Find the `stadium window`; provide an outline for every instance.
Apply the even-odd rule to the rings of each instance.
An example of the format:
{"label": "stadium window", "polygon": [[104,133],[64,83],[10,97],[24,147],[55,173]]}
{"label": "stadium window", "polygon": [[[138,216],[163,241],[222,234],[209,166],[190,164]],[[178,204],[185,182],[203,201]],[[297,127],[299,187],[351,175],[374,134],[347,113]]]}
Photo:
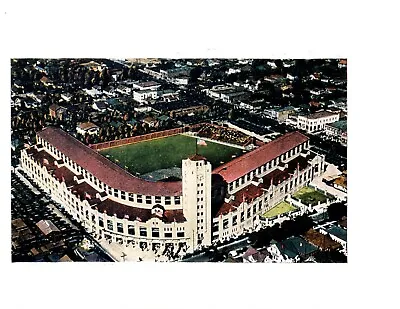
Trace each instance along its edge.
{"label": "stadium window", "polygon": [[237,215],[234,215],[232,218],[232,224],[234,227],[237,223]]}
{"label": "stadium window", "polygon": [[251,209],[250,207],[247,211],[247,218],[248,220],[251,216]]}
{"label": "stadium window", "polygon": [[167,196],[165,198],[165,205],[171,205],[171,197]]}
{"label": "stadium window", "polygon": [[132,225],[128,225],[128,234],[133,235],[135,235],[135,227]]}
{"label": "stadium window", "polygon": [[129,193],[128,196],[129,201],[133,202],[134,200],[134,194],[133,193]]}
{"label": "stadium window", "polygon": [[180,204],[180,197],[178,196],[177,195],[174,199],[175,204],[178,205]]}
{"label": "stadium window", "polygon": [[112,189],[110,188],[108,188],[108,194],[111,195],[112,195]]}
{"label": "stadium window", "polygon": [[151,196],[147,196],[145,197],[146,203],[147,204],[151,204],[152,202],[152,197]]}
{"label": "stadium window", "polygon": [[117,232],[121,233],[125,232],[123,230],[123,224],[121,223],[117,223]]}
{"label": "stadium window", "polygon": [[118,190],[114,189],[114,197],[118,197]]}
{"label": "stadium window", "polygon": [[253,213],[256,213],[257,211],[257,204],[254,204],[253,207]]}
{"label": "stadium window", "polygon": [[126,199],[126,193],[123,191],[121,191],[121,199]]}
{"label": "stadium window", "polygon": [[142,203],[142,195],[137,195],[137,203]]}
{"label": "stadium window", "polygon": [[158,239],[159,235],[159,228],[152,228],[152,237],[157,237]]}
{"label": "stadium window", "polygon": [[242,223],[244,220],[244,213],[242,210],[241,215],[241,219],[240,219]]}
{"label": "stadium window", "polygon": [[230,183],[229,186],[229,191],[232,191],[233,189],[233,183]]}
{"label": "stadium window", "polygon": [[147,236],[147,231],[146,227],[140,227],[140,236],[148,237]]}
{"label": "stadium window", "polygon": [[273,197],[273,193],[270,194],[270,199],[274,198]]}
{"label": "stadium window", "polygon": [[166,232],[168,233],[164,233],[164,237],[167,238],[172,238],[172,233],[170,232]]}
{"label": "stadium window", "polygon": [[184,232],[177,232],[177,237],[184,237]]}
{"label": "stadium window", "polygon": [[95,222],[96,220],[96,216],[94,215],[92,215],[92,222]]}
{"label": "stadium window", "polygon": [[161,203],[161,196],[156,196],[155,199],[155,203]]}
{"label": "stadium window", "polygon": [[107,229],[111,231],[113,231],[113,222],[111,220],[107,220]]}

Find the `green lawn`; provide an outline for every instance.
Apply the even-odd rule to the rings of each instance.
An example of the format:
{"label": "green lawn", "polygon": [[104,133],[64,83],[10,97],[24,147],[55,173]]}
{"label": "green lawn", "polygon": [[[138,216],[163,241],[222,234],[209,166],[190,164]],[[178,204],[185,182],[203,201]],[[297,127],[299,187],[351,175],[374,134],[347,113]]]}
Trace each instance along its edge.
{"label": "green lawn", "polygon": [[[156,139],[103,150],[99,152],[122,167],[127,166],[129,171],[133,174],[138,173],[143,174],[157,170],[169,168],[176,166],[181,168],[181,160],[187,158],[195,153],[196,145],[196,138],[183,135],[175,135],[173,136]],[[232,159],[232,155],[240,156],[244,152],[240,149],[206,141],[207,146],[197,146],[198,154],[207,158],[214,168],[221,165],[221,161],[224,163]]]}
{"label": "green lawn", "polygon": [[281,203],[269,210],[261,216],[268,218],[274,217],[280,214],[286,213],[297,209],[297,208],[284,201],[281,202]]}
{"label": "green lawn", "polygon": [[310,187],[304,187],[292,195],[294,196],[294,197],[301,200],[303,204],[307,205],[311,204],[313,206],[318,204],[318,202],[325,203],[328,198],[329,197],[320,192]]}

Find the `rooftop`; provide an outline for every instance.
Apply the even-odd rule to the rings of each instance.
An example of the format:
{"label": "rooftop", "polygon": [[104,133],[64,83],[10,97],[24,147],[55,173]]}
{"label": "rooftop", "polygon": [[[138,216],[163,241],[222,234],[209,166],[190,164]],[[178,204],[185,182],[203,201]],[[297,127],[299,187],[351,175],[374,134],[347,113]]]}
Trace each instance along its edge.
{"label": "rooftop", "polygon": [[288,133],[268,143],[263,145],[256,149],[233,160],[213,170],[213,174],[219,174],[229,183],[245,175],[249,172],[285,153],[295,147],[309,140],[308,137],[299,132],[295,131],[295,132]]}
{"label": "rooftop", "polygon": [[91,122],[83,122],[85,123],[81,123],[78,125],[78,129],[79,128],[83,130],[87,130],[93,128],[97,128],[99,127]]}
{"label": "rooftop", "polygon": [[47,220],[42,220],[38,222],[37,221],[36,225],[42,232],[45,235],[47,235],[51,233],[51,232],[55,232],[60,231],[52,222],[53,221]]}
{"label": "rooftop", "polygon": [[347,132],[347,121],[345,120],[341,120],[328,124],[326,124],[330,126],[341,130]]}
{"label": "rooftop", "polygon": [[101,181],[113,188],[128,192],[134,191],[138,194],[161,196],[177,196],[181,195],[182,189],[182,181],[170,182],[152,182],[141,179],[134,176],[93,150],[60,129],[48,127],[37,133],[40,137],[48,142],[57,149]]}
{"label": "rooftop", "polygon": [[159,217],[151,213],[151,209],[141,208],[124,205],[109,199],[100,202],[94,207],[100,212],[105,212],[109,215],[115,215],[119,218],[122,219],[127,217],[131,220],[137,220],[142,222],[146,222],[153,217],[156,217],[167,223],[176,222],[180,223],[187,221],[183,214],[183,209],[166,210],[163,217]]}
{"label": "rooftop", "polygon": [[328,229],[327,228],[328,233],[329,233],[345,241],[347,241],[347,230],[344,229],[336,226],[333,226]]}
{"label": "rooftop", "polygon": [[333,116],[338,114],[336,113],[334,113],[326,111],[319,111],[321,112],[316,112],[316,113],[305,116],[308,119],[316,119],[328,117]]}

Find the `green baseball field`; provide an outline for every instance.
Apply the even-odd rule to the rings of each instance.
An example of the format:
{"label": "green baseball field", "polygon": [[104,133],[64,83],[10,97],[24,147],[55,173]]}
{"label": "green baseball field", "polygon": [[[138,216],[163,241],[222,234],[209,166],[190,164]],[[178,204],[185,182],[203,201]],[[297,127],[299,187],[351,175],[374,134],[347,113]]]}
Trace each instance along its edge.
{"label": "green baseball field", "polygon": [[[173,136],[165,137],[117,147],[101,150],[100,153],[123,168],[127,169],[131,174],[143,174],[162,169],[167,169],[173,167],[181,167],[181,161],[196,153],[196,138],[184,135],[175,135]],[[239,156],[244,153],[241,149],[212,142],[206,141],[206,145],[197,145],[197,153],[207,158],[214,168],[226,162],[232,160],[233,156]]]}

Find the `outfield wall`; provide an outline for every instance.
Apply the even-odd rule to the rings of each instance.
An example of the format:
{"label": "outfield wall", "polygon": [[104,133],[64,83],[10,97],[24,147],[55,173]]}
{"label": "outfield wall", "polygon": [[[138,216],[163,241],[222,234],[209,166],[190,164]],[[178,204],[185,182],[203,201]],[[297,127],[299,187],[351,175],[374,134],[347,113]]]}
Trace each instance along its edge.
{"label": "outfield wall", "polygon": [[140,142],[154,139],[159,138],[175,135],[187,132],[190,130],[190,127],[184,127],[182,128],[178,128],[157,132],[151,133],[139,136],[131,137],[117,140],[100,143],[94,144],[89,145],[90,148],[98,151],[110,148],[126,145]]}
{"label": "outfield wall", "polygon": [[[203,126],[207,124],[208,125],[216,127],[222,127],[217,125],[208,123],[200,123],[184,127],[178,128],[157,132],[146,134],[144,135],[131,137],[112,141],[105,142],[94,144],[89,145],[90,148],[98,151],[110,148],[117,147],[149,140],[166,137],[170,136],[184,133],[192,131],[196,131]],[[229,146],[233,146],[231,144],[214,140],[210,141],[215,142],[228,145]],[[242,148],[244,146],[236,145],[234,146],[238,148]]]}

